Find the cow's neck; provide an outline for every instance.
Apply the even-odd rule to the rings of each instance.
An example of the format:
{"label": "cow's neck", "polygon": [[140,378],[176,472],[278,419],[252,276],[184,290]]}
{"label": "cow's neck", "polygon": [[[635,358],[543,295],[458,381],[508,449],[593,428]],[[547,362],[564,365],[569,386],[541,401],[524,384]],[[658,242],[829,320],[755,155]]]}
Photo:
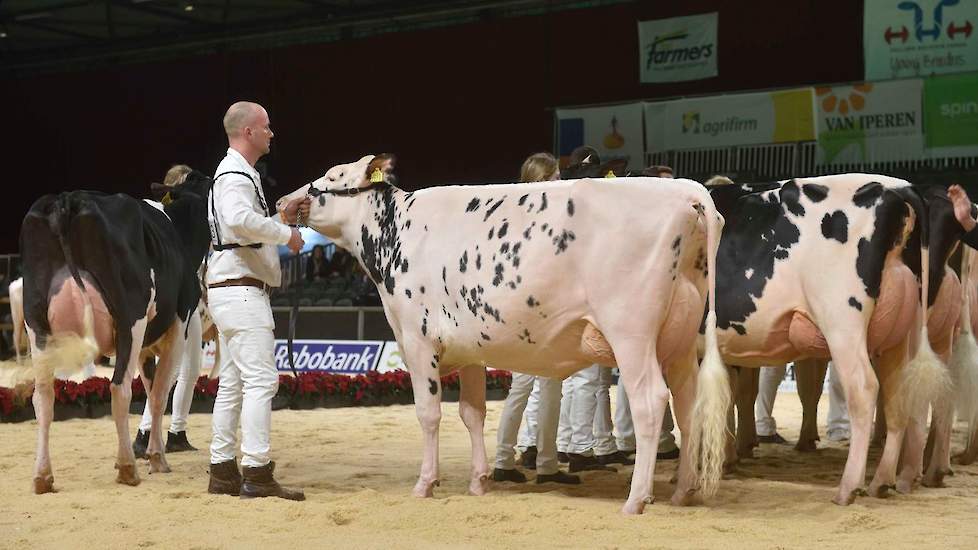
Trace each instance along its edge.
{"label": "cow's neck", "polygon": [[400,232],[405,229],[402,218],[406,199],[411,195],[393,187],[383,189],[369,193],[359,198],[361,212],[353,218],[360,221],[359,225],[350,223],[349,234],[345,236],[347,241],[353,244],[354,251],[371,280],[381,289],[392,295],[396,285],[397,274],[407,271],[407,259],[402,258]]}

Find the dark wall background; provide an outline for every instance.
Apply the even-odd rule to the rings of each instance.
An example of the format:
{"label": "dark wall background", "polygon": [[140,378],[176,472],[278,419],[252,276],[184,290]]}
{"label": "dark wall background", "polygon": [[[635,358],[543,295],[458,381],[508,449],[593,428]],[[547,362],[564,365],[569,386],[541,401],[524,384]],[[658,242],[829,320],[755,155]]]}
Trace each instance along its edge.
{"label": "dark wall background", "polygon": [[[209,54],[152,64],[123,66],[105,70],[48,75],[0,82],[3,117],[3,176],[6,192],[0,238],[0,252],[17,252],[20,221],[32,202],[45,193],[84,188],[146,196],[149,181],[160,181],[168,166],[181,161],[211,173],[227,148],[220,122],[227,105],[238,99],[256,100],[268,108],[276,136],[268,159],[270,173],[279,186],[266,190],[273,199],[322,174],[328,167],[373,153],[394,152],[399,156],[398,170],[403,186],[410,189],[440,184],[514,180],[526,155],[553,147],[551,107],[854,80],[862,78],[862,3],[844,0],[722,2],[718,0],[688,0],[681,2],[645,2],[379,36],[359,40],[267,50]],[[655,85],[638,83],[637,21],[719,11],[719,77],[702,81]]]}

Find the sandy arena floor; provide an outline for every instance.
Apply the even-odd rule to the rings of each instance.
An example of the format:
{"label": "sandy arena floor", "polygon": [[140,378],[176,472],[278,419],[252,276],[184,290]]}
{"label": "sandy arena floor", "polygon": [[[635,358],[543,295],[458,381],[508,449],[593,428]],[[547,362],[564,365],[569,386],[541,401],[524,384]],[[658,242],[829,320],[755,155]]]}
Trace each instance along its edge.
{"label": "sandy arena floor", "polygon": [[[628,470],[584,473],[584,484],[575,488],[497,483],[489,497],[466,496],[469,465],[468,438],[454,404],[445,404],[441,435],[441,484],[434,499],[418,500],[408,495],[417,475],[421,452],[420,433],[412,406],[274,412],[273,448],[280,480],[304,487],[309,500],[300,504],[273,499],[250,501],[207,495],[207,452],[169,454],[174,473],[150,475],[144,461],[142,485],[132,488],[114,484],[115,430],[109,418],[53,423],[52,446],[57,494],[30,495],[36,423],[0,424],[0,548],[351,548],[855,548],[978,548],[978,466],[957,466],[945,489],[919,489],[914,494],[881,500],[864,497],[845,509],[829,503],[846,457],[844,444],[824,444],[816,454],[799,454],[787,446],[764,446],[720,487],[720,493],[703,507],[677,508],[668,505],[675,460],[659,464],[654,492],[657,500],[641,517],[623,517],[618,511],[627,493]],[[801,408],[794,394],[781,394],[774,412],[787,439],[796,439]],[[191,415],[190,440],[204,450],[208,444],[210,415]],[[493,451],[501,402],[489,403],[487,448]],[[955,449],[961,449],[963,425],[955,433]]]}

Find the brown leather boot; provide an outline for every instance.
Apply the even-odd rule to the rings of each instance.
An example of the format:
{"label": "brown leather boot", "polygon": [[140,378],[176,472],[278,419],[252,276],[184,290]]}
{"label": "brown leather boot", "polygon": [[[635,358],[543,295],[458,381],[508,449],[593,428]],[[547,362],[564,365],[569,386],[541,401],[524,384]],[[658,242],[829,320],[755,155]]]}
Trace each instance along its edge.
{"label": "brown leather boot", "polygon": [[280,486],[273,476],[275,462],[273,461],[264,466],[256,467],[243,467],[243,480],[240,491],[240,497],[244,499],[273,496],[289,500],[301,501],[305,500],[304,492],[300,489],[294,489]]}
{"label": "brown leather boot", "polygon": [[235,459],[223,462],[210,465],[210,478],[208,488],[208,493],[215,494],[223,494],[235,496],[239,496],[242,484],[242,478]]}

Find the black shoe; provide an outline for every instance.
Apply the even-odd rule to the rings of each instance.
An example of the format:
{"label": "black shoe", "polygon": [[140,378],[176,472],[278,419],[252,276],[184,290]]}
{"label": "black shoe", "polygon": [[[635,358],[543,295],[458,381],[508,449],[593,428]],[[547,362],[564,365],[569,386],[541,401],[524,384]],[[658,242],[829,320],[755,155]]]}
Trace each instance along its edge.
{"label": "black shoe", "polygon": [[281,486],[274,478],[275,461],[273,461],[263,466],[257,467],[242,467],[242,480],[240,490],[240,499],[275,497],[293,501],[304,501],[305,497],[303,490]]}
{"label": "black shoe", "polygon": [[531,446],[521,453],[521,462],[523,467],[527,469],[534,470],[536,469],[537,450],[536,446]]}
{"label": "black shoe", "polygon": [[138,430],[135,438],[132,444],[132,449],[136,459],[148,459],[147,451],[150,437],[150,432],[143,432],[142,430]]}
{"label": "black shoe", "polygon": [[581,483],[580,477],[575,475],[571,475],[559,470],[553,474],[538,474],[536,478],[536,484],[549,483],[555,483],[572,485],[576,485]]}
{"label": "black shoe", "polygon": [[521,472],[515,469],[507,469],[495,468],[492,473],[491,479],[497,482],[502,482],[525,483],[527,480],[526,476]]}
{"label": "black shoe", "polygon": [[558,452],[558,462],[561,464],[565,464],[569,463],[569,460],[568,453],[564,452]]}
{"label": "black shoe", "polygon": [[610,464],[633,465],[635,461],[629,458],[621,451],[614,451],[616,452],[604,455],[596,455],[595,458],[601,464],[606,465]]}
{"label": "black shoe", "polygon": [[177,433],[168,432],[168,436],[165,451],[167,453],[189,451],[196,451],[197,449],[190,444],[186,435],[186,431],[181,431]]}
{"label": "black shoe", "polygon": [[568,471],[572,473],[580,471],[616,471],[616,470],[599,462],[594,456],[590,456],[573,453],[568,453],[569,461]]}
{"label": "black shoe", "polygon": [[772,435],[762,435],[757,438],[760,443],[786,445],[790,443],[779,434],[775,433]]}
{"label": "black shoe", "polygon": [[209,478],[208,493],[213,494],[222,494],[234,496],[239,496],[242,482],[242,477],[237,465],[236,460],[231,460],[224,462],[210,465]]}
{"label": "black shoe", "polygon": [[670,451],[660,452],[657,453],[657,460],[671,460],[678,459],[680,455],[680,451],[678,447]]}

